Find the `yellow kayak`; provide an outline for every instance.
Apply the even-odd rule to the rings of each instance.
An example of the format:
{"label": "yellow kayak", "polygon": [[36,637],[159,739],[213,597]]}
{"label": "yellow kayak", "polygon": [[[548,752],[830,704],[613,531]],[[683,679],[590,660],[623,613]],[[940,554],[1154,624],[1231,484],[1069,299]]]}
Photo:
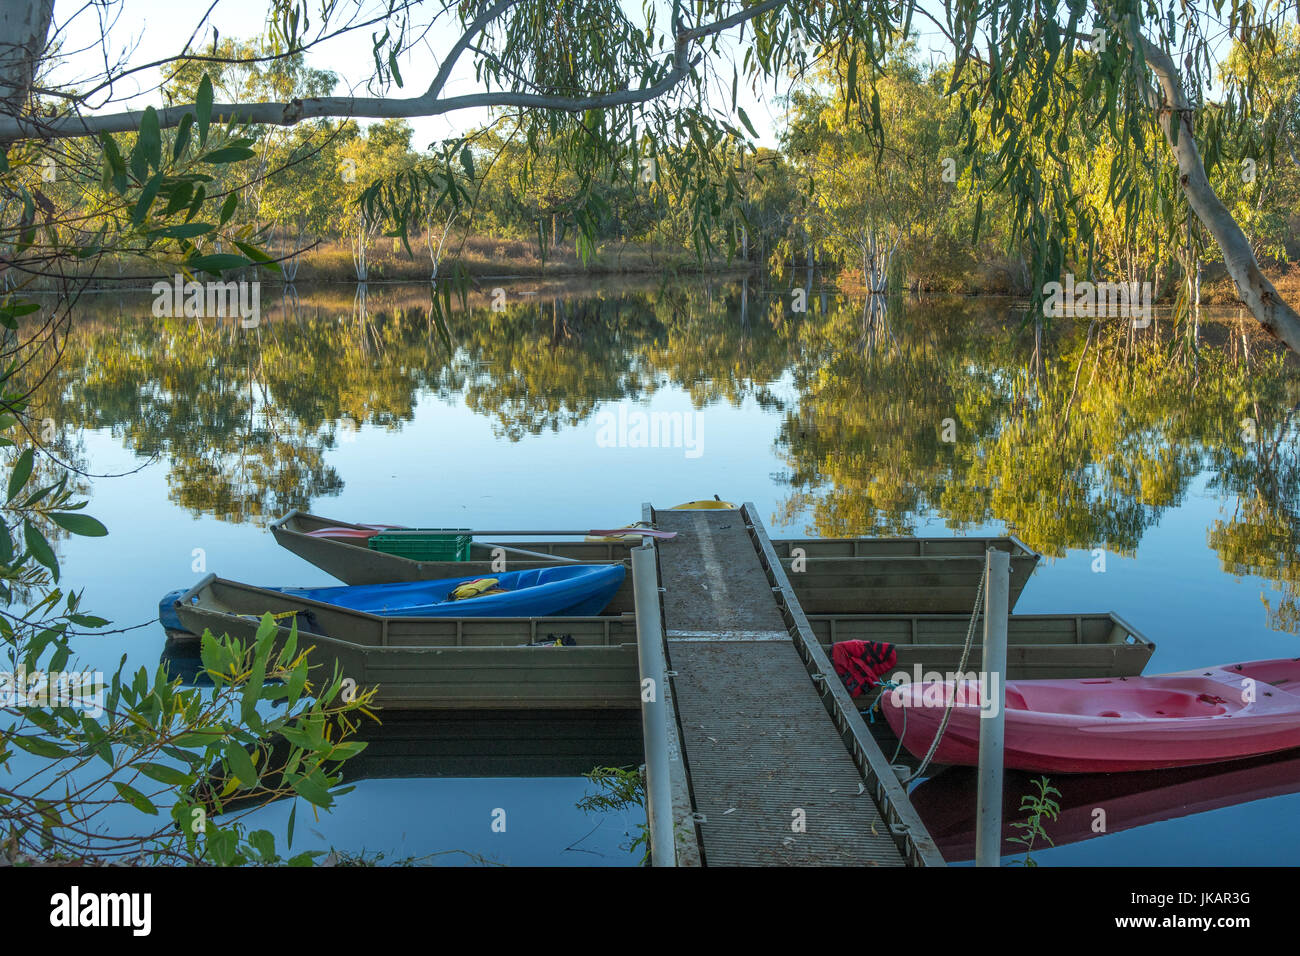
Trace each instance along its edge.
{"label": "yellow kayak", "polygon": [[677,505],[667,510],[735,510],[740,507],[735,504],[715,498],[716,499],[708,499],[692,501]]}

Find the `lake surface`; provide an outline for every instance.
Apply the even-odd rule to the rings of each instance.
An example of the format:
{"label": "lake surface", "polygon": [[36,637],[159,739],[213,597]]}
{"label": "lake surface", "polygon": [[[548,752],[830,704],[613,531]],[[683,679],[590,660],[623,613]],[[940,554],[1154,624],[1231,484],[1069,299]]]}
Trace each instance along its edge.
{"label": "lake surface", "polygon": [[[438,308],[421,286],[372,286],[360,302],[348,287],[302,288],[285,300],[265,289],[259,327],[151,317],[149,294],[88,294],[82,301],[61,368],[39,395],[38,416],[52,423],[61,453],[95,476],[83,482],[110,537],[60,541],[65,581],[85,589],[84,607],[123,626],[150,620],[163,593],[193,583],[204,571],[271,586],[337,583],[273,543],[265,525],[294,507],[355,521],[449,527],[612,527],[638,519],[644,500],[663,506],[710,495],[755,503],[773,535],[1016,534],[1045,556],[1015,610],[1026,613],[1115,611],[1158,645],[1148,674],[1244,659],[1300,655],[1300,468],[1296,420],[1300,374],[1230,313],[1204,315],[1198,349],[1166,320],[1132,336],[1112,320],[1036,329],[1009,300],[893,301],[883,321],[864,321],[860,302],[829,294],[810,297],[810,312],[793,314],[788,290],[702,282],[676,286],[504,284]],[[308,828],[299,813],[299,844],[445,862],[631,865],[635,813],[587,814],[574,806],[592,786],[574,772],[524,777],[491,775],[367,779]],[[1300,840],[1300,775],[1284,766],[1219,785],[1229,804],[1188,814],[1197,785],[1174,792],[1136,825],[1131,781],[1053,779],[1069,800],[1115,803],[1107,832],[1033,852],[1038,864],[1295,864]],[[155,627],[79,642],[83,663],[111,671],[124,653],[130,667],[157,665],[164,635]],[[925,782],[935,825],[974,789],[958,775]],[[683,425],[682,440],[642,448],[636,431],[639,412]],[[511,821],[504,835],[490,830],[492,810],[506,807]],[[260,810],[279,833],[289,807]],[[1155,778],[1143,792],[1169,790],[1174,780]]]}

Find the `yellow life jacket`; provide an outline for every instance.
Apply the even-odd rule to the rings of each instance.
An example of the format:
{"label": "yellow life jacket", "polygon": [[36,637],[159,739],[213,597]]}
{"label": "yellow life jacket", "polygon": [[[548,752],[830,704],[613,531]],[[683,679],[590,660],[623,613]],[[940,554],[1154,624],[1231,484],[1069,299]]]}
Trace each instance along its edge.
{"label": "yellow life jacket", "polygon": [[461,584],[450,592],[449,599],[453,601],[467,599],[490,594],[505,593],[505,589],[497,587],[500,579],[494,578],[480,578]]}

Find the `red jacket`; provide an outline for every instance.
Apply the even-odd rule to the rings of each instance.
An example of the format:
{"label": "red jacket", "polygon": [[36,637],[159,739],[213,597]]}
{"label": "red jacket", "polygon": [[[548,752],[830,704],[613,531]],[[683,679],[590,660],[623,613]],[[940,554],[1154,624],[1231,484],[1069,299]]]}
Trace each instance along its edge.
{"label": "red jacket", "polygon": [[842,680],[853,698],[859,697],[871,687],[880,682],[897,663],[897,655],[894,645],[888,643],[857,640],[835,643],[832,648],[832,662],[835,670]]}

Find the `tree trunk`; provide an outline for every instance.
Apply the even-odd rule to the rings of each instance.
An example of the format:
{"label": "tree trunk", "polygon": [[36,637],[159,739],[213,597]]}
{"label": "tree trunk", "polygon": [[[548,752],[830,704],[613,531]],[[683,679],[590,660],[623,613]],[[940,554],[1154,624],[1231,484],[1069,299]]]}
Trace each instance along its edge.
{"label": "tree trunk", "polygon": [[26,112],[29,97],[51,26],[54,0],[0,0],[0,113],[17,118]]}
{"label": "tree trunk", "polygon": [[1271,335],[1285,343],[1292,351],[1300,353],[1300,315],[1284,301],[1260,270],[1249,242],[1240,227],[1210,185],[1193,133],[1192,108],[1183,93],[1181,78],[1169,57],[1163,50],[1138,35],[1136,41],[1147,64],[1156,76],[1163,99],[1143,83],[1149,106],[1156,111],[1179,169],[1182,189],[1197,217],[1215,239],[1243,303],[1255,318]]}

